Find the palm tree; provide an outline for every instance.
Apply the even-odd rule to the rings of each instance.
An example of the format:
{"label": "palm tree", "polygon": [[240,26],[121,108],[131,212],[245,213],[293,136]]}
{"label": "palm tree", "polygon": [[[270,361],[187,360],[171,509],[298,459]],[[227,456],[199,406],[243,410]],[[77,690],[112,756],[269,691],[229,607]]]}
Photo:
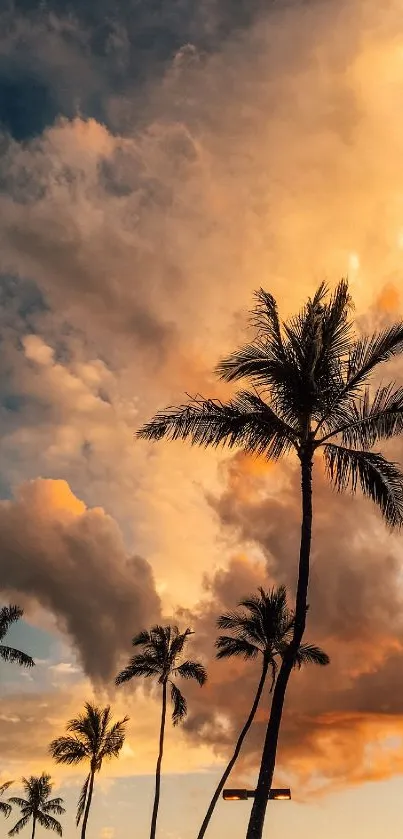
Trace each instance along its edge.
{"label": "palm tree", "polygon": [[9,799],[10,803],[18,806],[21,810],[21,817],[8,834],[10,836],[15,836],[32,820],[32,828],[31,839],[34,839],[37,824],[46,829],[51,830],[62,836],[62,828],[60,822],[51,815],[61,815],[65,813],[62,798],[49,799],[53,785],[49,774],[43,773],[40,777],[23,778],[22,782],[26,798],[12,797]]}
{"label": "palm tree", "polygon": [[[13,605],[5,606],[0,609],[0,642],[4,639],[9,630],[11,625],[19,620],[23,615],[23,611],[20,607]],[[33,667],[35,663],[31,657],[25,653],[17,649],[4,645],[0,643],[0,657],[3,661],[10,662],[16,662],[21,666],[28,667]]]}
{"label": "palm tree", "polygon": [[0,787],[0,811],[7,819],[11,813],[12,809],[10,804],[2,800],[1,799],[4,794],[11,785],[12,785],[13,781],[9,781],[4,783]]}
{"label": "palm tree", "polygon": [[94,787],[95,774],[101,770],[103,760],[118,757],[124,742],[128,717],[112,724],[112,716],[110,706],[101,708],[86,701],[85,706],[85,712],[67,723],[67,729],[72,735],[62,736],[52,741],[49,747],[50,753],[57,763],[72,765],[77,765],[84,761],[89,761],[90,770],[82,788],[79,798],[76,817],[77,827],[82,818],[81,839],[85,839],[87,825]]}
{"label": "palm tree", "polygon": [[323,282],[298,314],[281,324],[275,299],[261,288],[257,293],[252,322],[256,331],[254,339],[222,361],[216,369],[220,377],[229,382],[247,379],[251,389],[238,391],[228,402],[198,397],[181,406],[159,413],[139,430],[138,436],[151,440],[189,438],[193,444],[218,447],[222,443],[275,461],[293,451],[298,457],[301,475],[302,518],[293,638],[284,656],[275,687],[256,790],[246,839],[260,839],[274,770],[279,732],[288,680],[305,630],[310,562],[312,519],[312,471],[315,452],[322,452],[328,477],[338,491],[356,492],[358,487],[377,504],[390,527],[403,524],[403,474],[396,463],[388,461],[374,446],[401,433],[403,429],[403,389],[390,384],[370,390],[371,379],[376,368],[403,351],[403,321],[367,337],[356,337],[350,316],[351,302],[347,280],[341,280],[331,296]]}
{"label": "palm tree", "polygon": [[[221,615],[217,621],[217,626],[222,629],[231,631],[232,635],[220,635],[216,641],[218,659],[240,656],[247,660],[253,660],[261,656],[261,675],[250,713],[240,733],[232,756],[223,774],[215,791],[198,835],[198,839],[204,836],[218,800],[228,778],[238,758],[244,740],[254,720],[269,671],[271,675],[270,694],[272,692],[277,672],[277,659],[282,660],[285,651],[292,638],[294,615],[287,607],[286,587],[281,586],[266,593],[263,588],[259,588],[259,595],[253,595],[241,600],[238,604],[243,610],[235,610]],[[315,645],[301,644],[293,666],[301,668],[302,664],[312,663],[323,666],[329,664],[329,658],[325,652]]]}
{"label": "palm tree", "polygon": [[116,679],[116,685],[120,685],[138,676],[155,678],[162,689],[162,707],[159,742],[159,752],[156,766],[155,783],[155,792],[151,823],[150,839],[155,839],[160,794],[161,776],[167,704],[167,691],[169,686],[173,708],[172,715],[172,721],[175,726],[183,721],[187,714],[187,701],[174,681],[177,677],[196,680],[200,686],[204,686],[207,676],[205,668],[200,662],[184,659],[184,649],[192,630],[188,628],[181,633],[177,626],[162,626],[156,625],[149,631],[144,630],[134,637],[132,641],[133,647],[142,647],[142,652],[134,655],[130,660],[126,668],[120,672]]}

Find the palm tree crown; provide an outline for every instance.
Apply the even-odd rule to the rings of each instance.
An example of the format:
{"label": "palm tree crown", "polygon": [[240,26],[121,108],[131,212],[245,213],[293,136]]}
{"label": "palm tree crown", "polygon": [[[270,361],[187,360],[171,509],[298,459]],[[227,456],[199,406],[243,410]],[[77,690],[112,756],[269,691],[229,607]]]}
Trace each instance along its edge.
{"label": "palm tree crown", "polygon": [[22,783],[26,798],[12,797],[9,799],[10,803],[19,807],[21,811],[21,817],[8,834],[10,836],[16,836],[32,819],[33,823],[33,830],[32,835],[34,836],[36,822],[45,829],[52,830],[62,837],[62,828],[58,820],[54,818],[54,815],[62,815],[65,811],[63,805],[63,801],[60,797],[50,799],[50,797],[53,785],[49,774],[43,773],[40,777],[23,778]]}
{"label": "palm tree crown", "polygon": [[[239,608],[223,614],[217,620],[218,627],[231,632],[231,635],[221,635],[216,639],[217,658],[222,659],[240,655],[247,660],[261,658],[261,674],[249,714],[238,736],[232,756],[227,764],[215,790],[198,834],[197,839],[203,839],[207,830],[215,808],[225,784],[235,765],[246,737],[255,718],[270,669],[271,673],[271,693],[273,689],[277,673],[277,658],[283,659],[285,652],[291,645],[295,620],[293,612],[288,609],[286,589],[283,585],[267,592],[262,588],[258,589],[258,595],[252,595],[240,601]],[[323,666],[329,664],[329,657],[316,645],[300,644],[293,663],[293,667],[301,667],[303,663],[315,663]]]}
{"label": "palm tree crown", "polygon": [[[295,619],[294,614],[287,606],[287,598],[285,585],[267,592],[260,586],[258,595],[252,595],[239,602],[239,609],[225,613],[218,618],[217,625],[220,629],[231,631],[232,635],[221,635],[216,639],[217,659],[241,656],[245,659],[253,659],[261,655],[268,663],[272,673],[272,690],[277,670],[276,658],[282,659],[292,639]],[[311,663],[323,666],[329,664],[329,657],[320,647],[311,644],[301,643],[294,660],[294,666],[299,668],[304,664]]]}
{"label": "palm tree crown", "polygon": [[254,340],[224,359],[217,367],[218,375],[227,382],[247,379],[252,390],[242,390],[226,403],[212,399],[196,398],[184,405],[159,413],[139,430],[138,435],[147,439],[188,438],[194,443],[204,446],[226,444],[276,460],[293,449],[301,457],[307,451],[322,450],[328,475],[338,491],[348,489],[355,493],[357,486],[379,506],[388,524],[392,526],[403,524],[403,475],[397,464],[389,461],[378,452],[369,451],[380,442],[403,432],[403,388],[391,384],[370,390],[371,377],[377,367],[403,350],[403,321],[367,337],[356,337],[350,317],[351,301],[346,280],[341,280],[331,297],[325,284],[321,284],[315,294],[297,315],[281,324],[273,295],[259,289],[252,318],[257,333]]}
{"label": "palm tree crown", "polygon": [[[5,606],[0,609],[0,642],[4,639],[9,630],[11,625],[19,620],[23,615],[23,610],[14,604],[9,606]],[[28,667],[32,667],[35,663],[31,657],[25,653],[19,650],[0,643],[0,658],[4,661],[8,662],[17,663],[21,666]]]}
{"label": "palm tree crown", "polygon": [[110,705],[103,709],[86,701],[85,706],[85,713],[69,721],[66,728],[72,735],[62,736],[52,741],[49,747],[49,751],[57,763],[72,765],[77,765],[86,760],[90,765],[90,772],[87,777],[80,794],[77,811],[76,822],[78,826],[84,812],[88,798],[90,783],[95,773],[100,771],[104,759],[118,757],[124,742],[126,725],[128,718],[112,723],[112,717]]}
{"label": "palm tree crown", "polygon": [[156,625],[150,631],[144,630],[132,639],[133,647],[142,647],[143,652],[133,656],[126,667],[119,674],[116,679],[116,684],[120,685],[138,676],[156,678],[159,684],[169,684],[173,708],[172,719],[174,726],[182,721],[187,713],[187,702],[174,680],[178,677],[188,680],[193,679],[197,681],[200,686],[204,686],[207,676],[205,668],[200,662],[184,659],[183,654],[185,645],[192,632],[188,627],[182,634],[176,626],[160,626]]}

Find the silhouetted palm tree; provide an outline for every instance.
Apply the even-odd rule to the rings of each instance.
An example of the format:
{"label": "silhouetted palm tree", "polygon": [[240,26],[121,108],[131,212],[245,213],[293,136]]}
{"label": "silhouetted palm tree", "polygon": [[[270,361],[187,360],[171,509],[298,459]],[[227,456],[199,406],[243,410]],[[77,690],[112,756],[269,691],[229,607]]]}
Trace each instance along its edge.
{"label": "silhouetted palm tree", "polygon": [[116,679],[116,684],[120,685],[136,677],[148,677],[156,679],[162,690],[162,707],[159,742],[159,752],[156,766],[155,787],[155,792],[151,823],[150,839],[155,839],[160,793],[161,776],[167,704],[167,691],[169,685],[173,707],[172,716],[173,725],[177,725],[184,719],[187,713],[187,701],[174,681],[177,677],[196,680],[202,687],[208,677],[204,666],[198,662],[185,659],[183,653],[189,637],[193,633],[188,627],[182,634],[176,626],[160,626],[156,625],[149,631],[143,631],[133,638],[132,643],[133,647],[142,647],[143,651],[133,656],[125,669],[120,672]]}
{"label": "silhouetted palm tree", "polygon": [[[277,672],[277,659],[282,660],[284,653],[292,639],[294,620],[294,614],[288,609],[286,589],[283,585],[266,593],[263,588],[259,588],[259,596],[253,595],[242,600],[238,604],[241,608],[221,615],[216,622],[220,629],[229,630],[232,635],[220,635],[216,641],[218,659],[240,656],[247,660],[261,658],[262,669],[257,689],[250,713],[240,733],[232,756],[223,774],[215,791],[198,835],[198,839],[204,837],[216,804],[239,755],[244,740],[254,720],[269,671],[271,675],[270,693],[272,692]],[[304,664],[312,663],[323,666],[329,664],[329,658],[325,652],[315,645],[301,644],[293,666],[300,668]]]}
{"label": "silhouetted palm tree", "polygon": [[[23,615],[23,610],[14,604],[9,606],[5,606],[0,609],[0,641],[4,639],[9,630],[11,625],[19,620]],[[16,662],[21,666],[28,667],[32,667],[35,663],[31,657],[25,653],[15,648],[4,645],[0,643],[0,657],[3,661],[10,662]]]}
{"label": "silhouetted palm tree", "polygon": [[236,351],[218,365],[217,373],[228,382],[246,379],[252,389],[240,391],[228,402],[198,397],[184,405],[159,413],[138,432],[139,437],[157,440],[164,438],[190,438],[192,443],[205,446],[227,444],[275,461],[292,451],[297,454],[301,470],[302,522],[293,638],[282,663],[275,687],[258,780],[246,839],[261,839],[265,813],[275,765],[278,737],[288,679],[305,630],[312,526],[312,468],[315,453],[321,449],[329,479],[338,491],[350,490],[354,494],[358,487],[378,505],[388,525],[401,527],[403,520],[403,475],[398,465],[371,449],[380,442],[400,434],[403,429],[403,389],[390,384],[369,391],[369,382],[378,366],[403,351],[403,321],[367,337],[356,337],[349,314],[351,305],[347,281],[342,279],[331,296],[323,283],[297,315],[281,324],[274,298],[261,289],[257,292],[253,320],[257,335],[252,342]]}
{"label": "silhouetted palm tree", "polygon": [[32,819],[32,828],[31,839],[35,838],[36,825],[38,824],[45,829],[52,830],[62,837],[62,828],[59,821],[52,816],[57,815],[61,815],[65,813],[63,805],[63,799],[58,797],[50,800],[50,796],[53,785],[49,774],[43,773],[40,777],[23,778],[22,782],[26,798],[12,797],[9,799],[10,803],[19,807],[21,811],[21,818],[9,832],[8,836],[16,836]]}
{"label": "silhouetted palm tree", "polygon": [[4,783],[0,786],[0,811],[7,819],[11,813],[12,809],[11,805],[7,802],[1,800],[4,794],[11,785],[12,785],[13,781],[9,781]]}
{"label": "silhouetted palm tree", "polygon": [[72,765],[77,765],[84,761],[89,762],[90,770],[81,791],[77,809],[76,821],[77,827],[82,819],[81,839],[85,839],[87,825],[94,787],[95,774],[101,770],[103,760],[118,757],[124,742],[126,725],[128,717],[112,724],[112,716],[110,706],[101,708],[86,701],[85,706],[85,713],[69,721],[66,727],[73,736],[62,736],[52,741],[49,747],[49,751],[57,763]]}

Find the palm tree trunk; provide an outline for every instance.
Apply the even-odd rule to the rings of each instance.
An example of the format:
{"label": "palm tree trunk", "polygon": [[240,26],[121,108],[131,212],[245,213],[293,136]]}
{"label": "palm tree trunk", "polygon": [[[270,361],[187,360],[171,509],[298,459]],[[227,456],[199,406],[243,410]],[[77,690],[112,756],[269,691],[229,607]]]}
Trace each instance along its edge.
{"label": "palm tree trunk", "polygon": [[86,831],[89,814],[92,798],[94,786],[95,770],[91,768],[90,778],[87,797],[83,819],[81,833],[81,839],[85,839],[86,835]]}
{"label": "palm tree trunk", "polygon": [[274,772],[279,733],[281,722],[286,691],[294,660],[295,655],[300,645],[305,629],[307,605],[312,524],[312,450],[308,449],[301,456],[302,517],[300,547],[298,582],[297,587],[294,631],[292,640],[282,663],[274,690],[270,716],[267,728],[258,781],[247,832],[246,839],[261,839],[268,800]]}
{"label": "palm tree trunk", "polygon": [[243,742],[247,734],[254,719],[259,703],[267,675],[269,663],[266,657],[264,659],[262,671],[255,697],[250,713],[237,741],[233,754],[221,778],[212,798],[205,817],[199,832],[197,839],[203,838],[220,795],[224,787],[225,783],[233,768],[239,755]]}
{"label": "palm tree trunk", "polygon": [[150,839],[155,839],[160,794],[161,774],[161,767],[163,755],[165,723],[166,719],[167,695],[167,684],[165,680],[163,683],[162,700],[162,708],[160,732],[159,743],[159,752],[156,766],[155,785],[155,792],[153,809],[151,822]]}
{"label": "palm tree trunk", "polygon": [[36,819],[34,816],[33,821],[33,826],[32,830],[31,839],[34,839],[35,835],[36,825]]}

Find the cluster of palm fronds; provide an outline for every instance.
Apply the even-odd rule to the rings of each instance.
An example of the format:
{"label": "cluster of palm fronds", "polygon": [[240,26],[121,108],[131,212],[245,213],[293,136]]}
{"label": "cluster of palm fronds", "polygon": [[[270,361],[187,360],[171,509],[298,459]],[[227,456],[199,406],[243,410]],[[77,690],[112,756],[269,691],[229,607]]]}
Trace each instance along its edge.
{"label": "cluster of palm fronds", "polygon": [[[268,698],[272,692],[278,669],[278,662],[283,658],[292,638],[294,615],[287,607],[286,589],[282,586],[267,592],[261,587],[257,593],[242,600],[237,609],[223,614],[217,620],[218,629],[226,631],[216,639],[216,655],[218,659],[240,656],[246,660],[261,659],[260,677],[251,710],[236,743],[235,749],[216,790],[199,833],[200,839],[204,834],[221,791],[239,755],[242,744],[253,721],[265,686],[269,678]],[[202,687],[208,676],[203,663],[186,657],[186,645],[192,633],[190,627],[181,632],[176,625],[157,626],[136,635],[131,642],[136,652],[115,679],[117,686],[139,677],[152,678],[160,690],[162,707],[154,802],[151,823],[151,837],[155,837],[158,813],[168,694],[172,705],[172,723],[176,726],[186,718],[188,708],[186,699],[178,685],[177,680],[194,680]],[[79,796],[76,817],[77,826],[81,823],[81,838],[85,839],[96,774],[100,772],[104,760],[119,756],[124,743],[128,717],[113,723],[110,705],[103,709],[87,701],[84,712],[67,723],[67,734],[53,740],[48,750],[57,763],[73,766],[86,762],[89,770]],[[52,786],[49,775],[44,773],[39,777],[22,778],[26,798],[10,797],[8,801],[0,800],[0,811],[8,818],[14,805],[20,808],[22,814],[8,835],[14,836],[31,821],[34,836],[37,825],[62,835],[61,824],[53,816],[64,814],[63,801],[59,798],[50,799]],[[305,663],[328,664],[328,656],[316,645],[301,644],[293,665],[299,668]],[[4,796],[11,782],[7,782],[0,788],[0,796]]]}

